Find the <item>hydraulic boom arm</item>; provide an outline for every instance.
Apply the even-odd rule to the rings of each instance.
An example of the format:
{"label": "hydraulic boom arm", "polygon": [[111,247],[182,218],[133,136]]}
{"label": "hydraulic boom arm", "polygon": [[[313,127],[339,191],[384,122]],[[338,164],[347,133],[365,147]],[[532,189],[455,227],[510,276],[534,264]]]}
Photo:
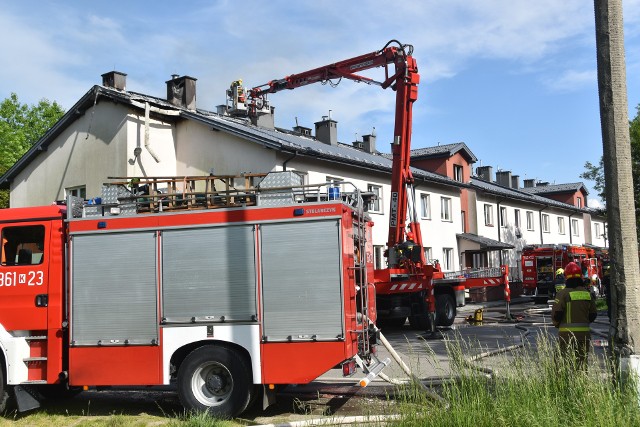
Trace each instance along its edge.
{"label": "hydraulic boom arm", "polygon": [[[250,114],[255,114],[265,102],[267,94],[274,93],[287,89],[293,89],[315,83],[325,83],[344,78],[358,82],[377,85],[384,89],[390,87],[396,91],[396,111],[394,135],[392,146],[393,163],[389,228],[388,247],[392,248],[405,240],[405,231],[409,201],[409,189],[412,188],[413,180],[409,165],[411,145],[412,113],[412,104],[417,100],[419,77],[416,61],[412,56],[413,46],[403,45],[396,40],[391,40],[382,49],[363,55],[271,81],[248,90],[248,106]],[[362,76],[359,72],[378,67],[385,67],[385,80],[381,82]],[[415,244],[422,245],[419,225],[415,217],[415,203],[412,196],[412,205],[409,209],[414,217],[409,226],[415,237]],[[391,63],[395,67],[390,70]]]}

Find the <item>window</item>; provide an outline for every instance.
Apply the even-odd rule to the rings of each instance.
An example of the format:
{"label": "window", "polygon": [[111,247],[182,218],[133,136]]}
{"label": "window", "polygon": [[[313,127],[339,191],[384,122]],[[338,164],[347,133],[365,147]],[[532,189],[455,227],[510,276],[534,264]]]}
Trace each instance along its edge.
{"label": "window", "polygon": [[451,248],[443,248],[443,270],[445,271],[449,271],[453,270],[453,249]]}
{"label": "window", "polygon": [[79,197],[83,199],[86,199],[86,186],[79,186],[75,187],[70,187],[65,189],[66,197],[72,196],[75,197]]}
{"label": "window", "polygon": [[444,221],[452,221],[452,216],[451,218],[452,213],[451,208],[451,199],[446,197],[441,197],[441,220]]}
{"label": "window", "polygon": [[484,204],[484,213],[485,225],[489,226],[493,226],[493,206],[488,204]]}
{"label": "window", "polygon": [[463,167],[460,165],[453,165],[453,179],[456,181],[463,182]]}
{"label": "window", "polygon": [[550,232],[549,215],[547,214],[542,214],[541,218],[542,224],[541,224],[543,232],[548,233]]}
{"label": "window", "polygon": [[31,265],[40,264],[43,258],[45,229],[43,225],[36,225],[34,226],[28,226],[6,227],[2,230],[2,247],[1,264],[4,266],[17,265]]}
{"label": "window", "polygon": [[596,238],[601,238],[603,237],[601,231],[600,223],[595,223],[595,234]]}
{"label": "window", "polygon": [[430,195],[428,194],[422,194],[421,197],[421,217],[424,219],[431,219],[430,206]]}
{"label": "window", "polygon": [[577,219],[573,219],[571,220],[572,234],[574,236],[579,236],[578,220]]}
{"label": "window", "polygon": [[534,218],[533,213],[532,211],[528,211],[526,212],[527,230],[532,231],[534,230]]}
{"label": "window", "polygon": [[582,207],[582,199],[581,197],[577,197],[576,202],[577,207],[580,208]]}
{"label": "window", "polygon": [[506,207],[501,207],[500,210],[500,226],[502,227],[506,227],[507,225],[507,211]]}
{"label": "window", "polygon": [[378,213],[383,213],[382,206],[383,206],[382,199],[382,188],[381,186],[369,184],[367,187],[367,191],[374,194],[375,196],[369,204],[368,209],[369,212]]}
{"label": "window", "polygon": [[558,233],[562,235],[566,234],[565,233],[565,223],[564,218],[560,217],[558,217]]}
{"label": "window", "polygon": [[519,209],[514,209],[514,221],[515,227],[519,228],[521,224],[520,211]]}
{"label": "window", "polygon": [[378,270],[383,268],[383,253],[384,247],[381,245],[374,245],[373,250],[374,248],[374,265],[375,269],[379,269]]}
{"label": "window", "polygon": [[461,229],[462,233],[466,233],[466,213],[465,211],[461,211]]}
{"label": "window", "polygon": [[432,248],[430,247],[423,247],[425,259],[429,262],[432,260],[433,260]]}

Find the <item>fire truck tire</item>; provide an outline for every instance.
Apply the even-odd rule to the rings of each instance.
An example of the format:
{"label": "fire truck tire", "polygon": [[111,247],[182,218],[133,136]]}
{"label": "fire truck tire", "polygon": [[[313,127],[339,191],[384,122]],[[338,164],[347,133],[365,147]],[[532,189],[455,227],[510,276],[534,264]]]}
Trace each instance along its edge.
{"label": "fire truck tire", "polygon": [[244,357],[231,349],[219,346],[205,346],[192,351],[185,359],[179,368],[177,385],[179,398],[182,404],[186,409],[198,412],[206,412],[218,418],[231,418],[237,416],[247,408],[251,395],[250,391],[253,386],[251,379],[251,369]]}
{"label": "fire truck tire", "polygon": [[435,296],[436,310],[436,326],[443,326],[447,327],[452,325],[454,323],[456,315],[456,303],[452,295],[448,294],[440,294]]}
{"label": "fire truck tire", "polygon": [[0,414],[3,414],[5,412],[7,405],[8,398],[7,387],[4,377],[4,375],[2,367],[0,367]]}

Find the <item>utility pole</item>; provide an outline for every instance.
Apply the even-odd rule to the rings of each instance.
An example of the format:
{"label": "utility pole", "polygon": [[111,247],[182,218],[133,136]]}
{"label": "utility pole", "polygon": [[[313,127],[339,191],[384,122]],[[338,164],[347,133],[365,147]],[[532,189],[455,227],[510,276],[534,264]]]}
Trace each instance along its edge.
{"label": "utility pole", "polygon": [[612,265],[611,290],[612,315],[610,333],[614,355],[618,361],[622,373],[640,379],[640,272],[638,261],[638,242],[637,242],[629,128],[623,26],[623,13],[622,0],[594,0],[595,14],[598,81],[600,112],[602,134],[606,200],[607,206],[609,246]]}

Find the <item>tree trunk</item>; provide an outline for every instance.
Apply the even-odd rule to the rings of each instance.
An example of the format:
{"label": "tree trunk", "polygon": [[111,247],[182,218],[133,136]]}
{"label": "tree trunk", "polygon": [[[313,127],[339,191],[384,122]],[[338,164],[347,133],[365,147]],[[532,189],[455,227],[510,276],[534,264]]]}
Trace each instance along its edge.
{"label": "tree trunk", "polygon": [[621,363],[621,367],[629,373],[627,368],[635,366],[634,372],[637,376],[640,359],[637,355],[640,344],[640,271],[638,261],[638,245],[636,237],[636,226],[632,175],[627,96],[624,46],[622,0],[594,0],[595,6],[598,81],[603,148],[604,167],[610,253],[612,264],[611,289],[612,316],[610,333],[613,343],[614,354]]}

